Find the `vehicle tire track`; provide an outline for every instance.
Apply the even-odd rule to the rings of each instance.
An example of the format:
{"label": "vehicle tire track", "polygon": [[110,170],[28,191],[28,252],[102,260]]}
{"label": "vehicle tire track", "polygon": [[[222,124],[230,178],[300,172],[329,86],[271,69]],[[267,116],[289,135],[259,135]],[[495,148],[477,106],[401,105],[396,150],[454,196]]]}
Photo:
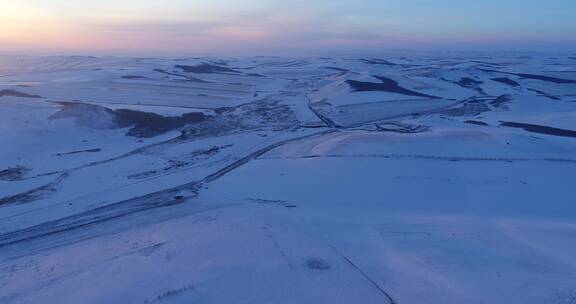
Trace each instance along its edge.
{"label": "vehicle tire track", "polygon": [[61,173],[51,182],[24,192],[9,196],[4,197],[0,197],[0,207],[7,205],[22,204],[40,199],[56,191],[56,187],[60,184],[70,175],[70,171],[65,171]]}
{"label": "vehicle tire track", "polygon": [[332,249],[343,259],[351,266],[370,282],[370,284],[374,286],[387,300],[389,304],[398,304],[388,292],[383,289],[380,285],[358,266],[348,257],[344,254],[337,248],[333,245],[331,245]]}
{"label": "vehicle tire track", "polygon": [[402,154],[327,154],[323,155],[319,154],[315,154],[311,155],[306,155],[290,157],[271,157],[259,158],[262,159],[306,159],[329,158],[374,158],[397,159],[417,159],[428,160],[451,161],[455,162],[460,161],[487,162],[545,162],[568,163],[576,164],[576,159],[552,158],[515,158],[493,157],[471,157],[449,156],[420,155]]}

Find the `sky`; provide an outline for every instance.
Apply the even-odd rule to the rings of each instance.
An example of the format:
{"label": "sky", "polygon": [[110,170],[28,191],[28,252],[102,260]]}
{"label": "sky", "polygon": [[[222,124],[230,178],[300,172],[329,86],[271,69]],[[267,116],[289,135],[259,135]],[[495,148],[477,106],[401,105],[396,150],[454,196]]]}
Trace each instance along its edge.
{"label": "sky", "polygon": [[0,53],[27,53],[130,54],[196,54],[200,55],[269,54],[407,49],[426,50],[430,49],[465,50],[555,50],[576,51],[576,1],[571,0],[306,0],[41,0],[0,0]]}

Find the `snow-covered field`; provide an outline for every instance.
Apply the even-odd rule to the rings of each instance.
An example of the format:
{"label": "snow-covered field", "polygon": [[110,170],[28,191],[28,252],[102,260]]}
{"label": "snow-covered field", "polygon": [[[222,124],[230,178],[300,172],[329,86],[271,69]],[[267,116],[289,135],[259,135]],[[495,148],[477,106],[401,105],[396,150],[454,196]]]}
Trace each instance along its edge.
{"label": "snow-covered field", "polygon": [[576,304],[576,57],[498,55],[402,56],[317,58],[186,58],[182,59],[0,56],[0,303],[335,303],[460,304],[501,303]]}

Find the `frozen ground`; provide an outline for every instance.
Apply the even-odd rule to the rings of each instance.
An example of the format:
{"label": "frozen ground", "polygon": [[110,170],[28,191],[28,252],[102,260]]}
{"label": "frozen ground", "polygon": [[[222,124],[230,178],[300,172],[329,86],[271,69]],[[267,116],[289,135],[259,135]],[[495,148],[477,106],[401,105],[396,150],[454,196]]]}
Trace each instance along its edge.
{"label": "frozen ground", "polygon": [[576,175],[576,60],[569,56],[503,56],[385,56],[381,58],[192,58],[0,57],[0,303],[424,303],[503,303],[576,304],[576,207],[573,200]]}

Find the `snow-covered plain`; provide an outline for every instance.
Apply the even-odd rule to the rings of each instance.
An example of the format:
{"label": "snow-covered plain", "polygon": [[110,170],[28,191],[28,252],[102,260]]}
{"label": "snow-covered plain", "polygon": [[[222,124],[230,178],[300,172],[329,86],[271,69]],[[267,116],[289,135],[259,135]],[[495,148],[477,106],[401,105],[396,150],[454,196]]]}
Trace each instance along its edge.
{"label": "snow-covered plain", "polygon": [[182,59],[0,56],[0,303],[455,303],[527,303],[576,304],[576,57],[497,55],[437,55],[328,58],[186,58]]}

